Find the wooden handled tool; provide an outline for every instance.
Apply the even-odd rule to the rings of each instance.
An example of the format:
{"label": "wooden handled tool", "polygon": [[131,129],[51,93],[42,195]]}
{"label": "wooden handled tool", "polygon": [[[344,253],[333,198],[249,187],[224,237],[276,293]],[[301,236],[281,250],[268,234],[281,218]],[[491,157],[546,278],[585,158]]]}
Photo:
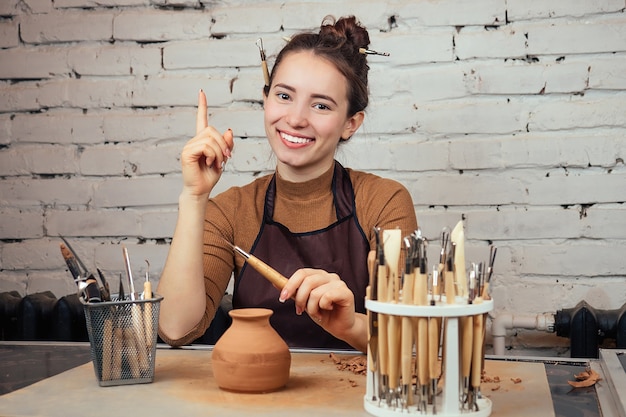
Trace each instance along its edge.
{"label": "wooden handled tool", "polygon": [[[388,300],[397,303],[399,300],[400,287],[399,266],[401,247],[402,233],[400,229],[383,230],[383,246],[385,258],[389,269],[388,286]],[[389,319],[388,346],[389,352],[389,388],[395,392],[399,385],[400,370],[401,342],[401,317],[391,315]]]}
{"label": "wooden handled tool", "polygon": [[463,381],[463,396],[462,403],[465,404],[469,399],[470,375],[472,363],[473,341],[473,316],[460,316],[461,348],[461,374]]}
{"label": "wooden handled tool", "polygon": [[463,221],[461,219],[453,229],[451,233],[451,241],[456,247],[453,260],[455,273],[455,281],[458,295],[464,297],[468,297],[467,278],[465,260],[465,254],[464,245],[465,241],[463,225]]}
{"label": "wooden handled tool", "polygon": [[245,258],[247,263],[277,288],[281,291],[288,281],[288,279],[277,271],[256,257],[246,252],[239,247],[228,242],[231,247],[239,254]]}
{"label": "wooden handled tool", "polygon": [[[401,327],[401,366],[402,388],[402,402],[404,409],[412,404],[412,395],[410,391],[412,384],[413,369],[412,366],[414,339],[413,328],[413,321],[411,317],[403,316]],[[402,304],[413,304],[413,300],[415,281],[413,266],[412,248],[409,237],[404,239],[406,249],[405,262],[404,279],[402,291]]]}

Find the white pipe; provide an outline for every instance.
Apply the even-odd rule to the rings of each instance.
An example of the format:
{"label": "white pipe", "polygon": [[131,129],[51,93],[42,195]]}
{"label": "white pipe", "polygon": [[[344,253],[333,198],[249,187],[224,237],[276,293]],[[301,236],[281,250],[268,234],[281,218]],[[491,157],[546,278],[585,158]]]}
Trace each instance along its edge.
{"label": "white pipe", "polygon": [[505,355],[505,338],[507,334],[507,330],[518,328],[539,330],[549,332],[554,332],[555,319],[554,314],[550,313],[539,314],[535,316],[525,315],[515,315],[507,313],[501,314],[494,318],[492,322],[491,331],[493,339],[493,347],[495,355]]}

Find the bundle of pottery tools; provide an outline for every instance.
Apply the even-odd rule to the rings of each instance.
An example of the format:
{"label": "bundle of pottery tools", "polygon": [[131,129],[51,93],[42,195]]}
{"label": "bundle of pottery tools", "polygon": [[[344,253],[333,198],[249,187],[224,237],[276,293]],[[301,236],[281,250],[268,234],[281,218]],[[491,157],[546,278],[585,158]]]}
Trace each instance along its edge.
{"label": "bundle of pottery tools", "polygon": [[74,252],[65,238],[61,250],[68,266],[78,285],[80,299],[83,304],[91,350],[92,360],[96,377],[100,386],[107,386],[146,383],[153,382],[154,375],[159,309],[162,297],[152,292],[149,276],[149,262],[146,271],[142,293],[136,293],[134,284],[129,256],[126,247],[122,246],[124,262],[130,293],[126,295],[123,281],[120,275],[118,295],[111,296],[108,290],[108,283],[99,269],[98,272],[104,287],[98,288],[95,279]]}
{"label": "bundle of pottery tools", "polygon": [[489,282],[492,276],[496,249],[491,245],[488,264],[484,262],[465,264],[465,239],[461,220],[451,232],[447,227],[442,232],[439,259],[428,274],[427,241],[418,230],[405,238],[399,229],[375,229],[377,240],[376,257],[369,260],[370,282],[367,290],[366,305],[369,320],[368,377],[364,406],[369,413],[378,416],[404,415],[408,413],[449,416],[489,416],[491,412],[491,401],[481,395],[480,388],[484,359],[485,317],[493,308],[493,301],[489,294]]}

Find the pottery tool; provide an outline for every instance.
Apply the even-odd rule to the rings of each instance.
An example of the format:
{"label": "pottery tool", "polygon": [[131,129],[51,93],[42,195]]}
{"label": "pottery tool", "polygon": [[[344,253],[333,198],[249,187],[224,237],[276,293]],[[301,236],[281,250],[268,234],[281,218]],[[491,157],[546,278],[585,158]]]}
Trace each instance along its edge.
{"label": "pottery tool", "polygon": [[66,243],[60,243],[60,249],[63,257],[74,280],[78,287],[78,291],[87,302],[101,302],[102,298],[96,279],[86,271],[85,272],[81,271],[78,260],[74,252],[70,250]]}
{"label": "pottery tool", "polygon": [[[410,388],[412,384],[412,364],[414,340],[413,329],[413,321],[411,317],[407,316],[402,316],[401,321],[401,364],[402,394],[401,401],[403,409],[408,409],[408,405],[412,405],[412,397]],[[403,277],[402,298],[402,303],[410,305],[413,304],[413,300],[415,281],[413,263],[415,249],[410,237],[404,237],[404,242],[405,256],[404,260],[405,265]]]}
{"label": "pottery tool", "polygon": [[131,300],[135,301],[135,291],[132,273],[129,257],[128,251],[125,245],[122,245],[122,249],[124,260],[125,269],[127,274],[128,282],[129,280],[130,296]]}
{"label": "pottery tool", "polygon": [[[417,382],[420,388],[420,410],[426,410],[428,399],[428,378],[429,374],[428,361],[428,317],[417,317],[416,344]],[[428,305],[428,279],[427,268],[426,239],[421,236],[421,230],[416,231],[416,240],[418,244],[417,251],[417,256],[416,281],[414,289],[414,304],[424,306]]]}
{"label": "pottery tool", "polygon": [[[145,338],[146,346],[147,350],[150,351],[152,346],[153,336],[152,303],[148,302],[143,303],[144,313]],[[145,260],[147,267],[145,276],[143,296],[143,300],[150,300],[152,297],[152,292],[151,283],[149,279],[149,270],[150,264],[148,260]]]}
{"label": "pottery tool", "polygon": [[[368,329],[368,366],[373,378],[373,391],[372,401],[376,401],[377,397],[376,379],[378,360],[378,313],[367,309]],[[375,301],[377,297],[376,257],[376,251],[371,251],[368,255],[368,260],[369,284],[366,290],[366,298]]]}
{"label": "pottery tool", "polygon": [[462,220],[456,224],[451,233],[450,237],[452,244],[456,246],[453,262],[454,264],[454,279],[457,291],[457,295],[464,297],[468,297],[467,280],[465,261],[465,247],[464,249],[465,240],[463,224]]}
{"label": "pottery tool", "polygon": [[224,239],[232,248],[237,253],[246,259],[246,262],[277,288],[281,290],[289,280],[277,271],[253,255],[248,253],[239,247],[229,242]]}
{"label": "pottery tool", "polygon": [[[399,303],[400,284],[399,267],[401,248],[402,234],[401,229],[391,229],[387,230],[383,230],[383,246],[384,254],[389,270],[387,293],[387,298],[394,303]],[[397,399],[397,390],[399,383],[399,379],[401,348],[401,316],[390,315],[389,320],[388,342],[389,356],[389,391]]]}
{"label": "pottery tool", "polygon": [[497,250],[497,248],[492,245],[490,247],[490,254],[489,261],[487,269],[487,274],[481,294],[483,299],[488,300],[490,299],[489,288],[490,281],[493,273],[493,268],[495,261]]}
{"label": "pottery tool", "polygon": [[100,290],[101,291],[102,299],[105,301],[111,301],[111,296],[110,291],[109,284],[101,270],[98,268],[96,268],[98,275],[103,286]]}
{"label": "pottery tool", "polygon": [[[378,358],[379,364],[379,399],[386,399],[390,402],[391,398],[388,394],[389,381],[388,362],[389,347],[388,342],[388,330],[389,316],[386,314],[379,314],[378,319],[378,341],[379,345],[378,350],[379,354]],[[377,254],[377,297],[380,302],[388,302],[388,271],[384,254],[382,229],[375,226],[374,231],[376,236]]]}
{"label": "pottery tool", "polygon": [[[483,359],[483,315],[481,314],[473,316],[472,352],[471,375],[471,385],[469,407],[478,412],[478,406],[477,401],[480,390],[480,386],[482,373]],[[475,301],[476,305],[482,301],[479,296]]]}
{"label": "pottery tool", "polygon": [[454,259],[456,251],[456,245],[452,242],[450,253],[446,260],[446,265],[444,271],[444,288],[446,299],[447,304],[454,304],[455,302],[456,291],[455,290],[455,278]]}
{"label": "pottery tool", "polygon": [[379,52],[374,50],[363,48],[359,48],[359,53],[366,55],[376,55],[385,56],[389,56],[391,55],[387,52]]}
{"label": "pottery tool", "polygon": [[472,361],[473,343],[473,316],[462,316],[459,318],[461,338],[460,336],[461,346],[460,345],[461,354],[461,361],[462,393],[461,406],[463,407],[470,402],[469,394]]}
{"label": "pottery tool", "polygon": [[262,38],[259,38],[256,43],[260,53],[261,62],[264,79],[265,87],[269,87],[270,85],[270,79],[269,72],[266,60],[266,54],[264,49],[263,44]]}
{"label": "pottery tool", "polygon": [[[91,273],[77,253],[72,247],[69,241],[62,236],[60,236],[69,251],[73,256],[80,267],[78,270],[80,272],[82,267],[82,277],[87,277],[87,279],[95,279],[93,274]],[[110,296],[109,285],[101,271],[97,269],[100,280],[102,285],[99,289],[102,301],[111,301]]]}
{"label": "pottery tool", "polygon": [[[149,364],[146,347],[144,318],[141,312],[140,304],[136,303],[132,303],[130,307],[131,313],[132,327],[124,329],[124,335],[125,343],[130,347],[134,360],[137,361],[137,368],[148,368]],[[131,301],[137,301],[128,250],[125,245],[122,245],[122,249],[125,267],[130,288],[130,297]],[[133,376],[137,373],[132,362],[131,369]]]}

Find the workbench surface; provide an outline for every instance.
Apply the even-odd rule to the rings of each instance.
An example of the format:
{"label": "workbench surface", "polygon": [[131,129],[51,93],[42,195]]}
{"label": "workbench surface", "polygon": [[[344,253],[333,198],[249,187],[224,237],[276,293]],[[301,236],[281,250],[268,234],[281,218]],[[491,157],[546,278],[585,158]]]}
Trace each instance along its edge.
{"label": "workbench surface", "polygon": [[[187,416],[285,416],[293,417],[294,413],[300,416],[369,416],[363,405],[367,377],[347,370],[340,370],[327,352],[293,352],[290,378],[286,387],[280,391],[264,394],[246,394],[227,392],[218,388],[212,375],[210,349],[181,349],[159,348],[157,352],[154,382],[146,384],[100,387],[96,379],[92,363],[87,363],[0,397],[0,416],[82,416],[139,415],[162,416],[182,415]],[[544,364],[516,361],[486,360],[486,376],[499,378],[499,382],[485,382],[482,387],[482,393],[493,401],[492,416],[555,416]],[[338,357],[346,359],[354,357],[355,353],[337,353]]]}

